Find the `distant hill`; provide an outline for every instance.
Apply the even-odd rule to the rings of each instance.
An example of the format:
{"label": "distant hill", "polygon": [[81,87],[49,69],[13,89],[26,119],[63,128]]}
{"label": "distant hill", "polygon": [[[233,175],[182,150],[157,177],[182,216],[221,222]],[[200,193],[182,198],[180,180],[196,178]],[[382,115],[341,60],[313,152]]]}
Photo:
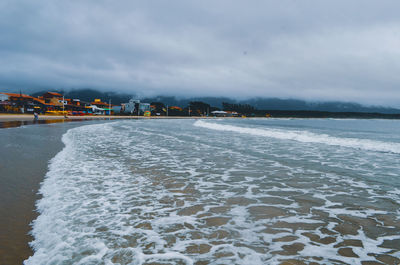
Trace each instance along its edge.
{"label": "distant hill", "polygon": [[[308,101],[292,99],[266,98],[254,98],[243,100],[237,100],[225,97],[204,97],[182,98],[167,96],[158,96],[154,97],[149,97],[141,98],[141,102],[161,102],[166,105],[173,106],[186,107],[192,101],[201,101],[209,104],[212,106],[222,109],[222,103],[243,104],[248,104],[259,110],[300,111],[312,111],[335,112],[352,112],[371,113],[394,114],[400,114],[400,109],[378,106],[368,106],[357,103],[333,101],[327,102]],[[112,104],[120,104],[128,101],[132,98],[135,98],[135,94],[120,93],[112,92],[103,92],[92,89],[76,89],[76,90],[65,91],[65,95],[68,98],[78,98],[84,101],[93,101],[93,99],[98,98],[106,102],[110,99],[112,100]],[[34,96],[42,95],[45,91],[42,91],[31,94]],[[56,91],[63,93],[64,91]]]}
{"label": "distant hill", "polygon": [[345,102],[331,101],[333,102],[315,102],[299,100],[289,99],[267,98],[255,98],[250,100],[241,101],[240,103],[245,103],[253,106],[258,109],[271,110],[296,110],[317,111],[340,112],[360,112],[373,113],[396,114],[400,114],[400,109],[384,107],[380,106],[370,106],[362,105],[357,103]]}
{"label": "distant hill", "polygon": [[160,97],[144,98],[143,101],[148,102],[152,102],[157,101],[162,102],[167,105],[176,105],[182,107],[187,106],[190,101],[202,101],[211,105],[222,109],[222,103],[245,104],[250,105],[259,110],[288,110],[315,111],[338,112],[357,112],[372,113],[395,114],[400,114],[400,109],[377,106],[367,106],[356,103],[338,102],[315,102],[290,99],[268,98],[255,98],[244,100],[236,100],[224,97],[200,97],[181,99],[173,97],[169,97],[159,96]]}

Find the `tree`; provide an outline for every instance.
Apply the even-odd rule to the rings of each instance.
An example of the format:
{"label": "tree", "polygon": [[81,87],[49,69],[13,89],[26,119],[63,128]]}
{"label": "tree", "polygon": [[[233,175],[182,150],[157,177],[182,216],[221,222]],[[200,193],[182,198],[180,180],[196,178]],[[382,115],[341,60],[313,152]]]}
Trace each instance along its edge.
{"label": "tree", "polygon": [[222,104],[224,112],[225,111],[235,111],[239,113],[246,114],[251,114],[255,112],[256,110],[254,107],[248,104],[234,104],[223,102]]}
{"label": "tree", "polygon": [[187,114],[187,112],[185,113],[182,108],[181,108],[177,106],[172,106],[168,108],[169,111],[168,112],[169,114],[167,115],[172,116],[186,116]]}
{"label": "tree", "polygon": [[165,105],[161,102],[151,102],[150,105],[152,108],[152,113],[154,114],[156,113],[160,113],[162,115],[166,115],[166,109]]}
{"label": "tree", "polygon": [[199,101],[191,101],[189,104],[190,109],[191,111],[191,115],[194,116],[201,116],[206,115],[209,113],[210,109],[210,105],[206,103]]}

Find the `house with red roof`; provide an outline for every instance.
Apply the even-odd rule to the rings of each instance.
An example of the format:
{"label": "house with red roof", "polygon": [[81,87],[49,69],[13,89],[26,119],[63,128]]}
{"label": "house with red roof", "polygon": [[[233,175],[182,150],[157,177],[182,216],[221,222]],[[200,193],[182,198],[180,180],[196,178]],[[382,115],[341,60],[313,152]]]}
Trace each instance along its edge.
{"label": "house with red roof", "polygon": [[44,101],[34,97],[25,94],[19,93],[9,93],[1,92],[0,94],[2,99],[1,102],[1,106],[0,110],[3,112],[20,113],[26,113],[43,112],[47,109]]}

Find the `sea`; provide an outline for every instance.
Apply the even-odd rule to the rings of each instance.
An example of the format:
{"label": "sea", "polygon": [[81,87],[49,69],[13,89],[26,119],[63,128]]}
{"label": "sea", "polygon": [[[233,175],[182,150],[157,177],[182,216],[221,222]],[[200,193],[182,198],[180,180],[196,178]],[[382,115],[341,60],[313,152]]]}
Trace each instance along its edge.
{"label": "sea", "polygon": [[28,265],[45,264],[193,264],[197,265],[210,264],[400,264],[400,120],[320,119],[189,119],[125,120],[85,125],[68,130],[61,138],[65,146],[50,162],[47,173],[39,191],[41,199],[37,201],[38,218],[32,222],[33,240],[30,244],[35,253],[24,262]]}

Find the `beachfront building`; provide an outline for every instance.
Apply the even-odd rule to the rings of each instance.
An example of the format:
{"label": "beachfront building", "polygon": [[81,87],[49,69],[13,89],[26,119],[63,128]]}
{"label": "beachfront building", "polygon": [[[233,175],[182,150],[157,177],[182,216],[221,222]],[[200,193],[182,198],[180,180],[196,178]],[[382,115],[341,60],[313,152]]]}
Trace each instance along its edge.
{"label": "beachfront building", "polygon": [[238,117],[239,115],[239,113],[235,111],[226,111],[227,113],[227,117]]}
{"label": "beachfront building", "polygon": [[65,113],[61,112],[60,114],[60,111],[66,111],[66,106],[68,103],[64,98],[63,100],[63,95],[57,92],[46,92],[41,96],[37,97],[37,99],[42,101],[45,105],[46,107],[44,111],[45,113],[54,115],[56,114],[61,115]]}
{"label": "beachfront building", "polygon": [[88,106],[87,108],[89,112],[90,113],[96,115],[105,115],[105,109],[99,107],[95,105],[90,105],[92,106]]}
{"label": "beachfront building", "polygon": [[5,94],[1,93],[0,94],[0,112],[6,112],[6,106],[9,106],[10,105],[9,96]]}
{"label": "beachfront building", "polygon": [[235,111],[222,111],[216,110],[218,111],[212,111],[211,114],[216,117],[238,117],[239,115],[240,114]]}
{"label": "beachfront building", "polygon": [[[70,99],[66,98],[61,94],[57,92],[47,92],[37,98],[43,101],[46,106],[46,113],[51,114],[55,114],[62,115],[60,114],[77,115],[81,115],[79,116],[90,114],[92,113],[91,108],[86,107],[92,105],[88,102],[81,101],[80,99]],[[63,113],[59,111],[66,111]]]}
{"label": "beachfront building", "polygon": [[9,96],[5,94],[1,93],[0,94],[0,102],[8,102],[9,98]]}
{"label": "beachfront building", "polygon": [[120,108],[115,108],[114,110],[118,111],[119,109],[119,113],[123,114],[140,115],[144,115],[145,112],[150,111],[151,111],[151,108],[149,103],[141,103],[140,100],[132,99],[127,103],[122,103]]}
{"label": "beachfront building", "polygon": [[20,93],[10,93],[0,92],[0,112],[15,113],[34,113],[60,115],[79,115],[79,116],[96,114],[107,115],[113,114],[113,110],[108,103],[103,102],[99,99],[96,99],[92,102],[86,102],[76,98],[72,99],[64,98],[64,96],[57,92],[45,92],[42,96],[34,97]]}
{"label": "beachfront building", "polygon": [[2,92],[4,93],[0,93],[2,99],[1,107],[0,111],[4,112],[13,113],[28,113],[41,112],[45,110],[46,108],[44,101],[34,97],[25,94],[19,93],[8,93]]}
{"label": "beachfront building", "polygon": [[216,110],[218,111],[212,111],[211,114],[216,117],[226,117],[228,113],[226,111],[222,111]]}
{"label": "beachfront building", "polygon": [[139,115],[141,115],[148,111],[151,111],[151,108],[149,103],[140,103],[139,106]]}
{"label": "beachfront building", "polygon": [[127,103],[125,103],[121,104],[121,113],[125,113],[134,114],[137,110],[140,103],[140,100],[136,100],[132,99]]}
{"label": "beachfront building", "polygon": [[68,102],[72,111],[71,115],[92,115],[93,113],[93,107],[90,102],[85,101],[78,99],[72,99],[68,101]]}
{"label": "beachfront building", "polygon": [[64,107],[65,110],[68,111],[68,115],[75,115],[80,116],[93,114],[92,109],[90,102],[81,101],[80,99],[64,99],[65,104]]}
{"label": "beachfront building", "polygon": [[51,105],[51,106],[60,107],[67,104],[67,102],[63,101],[63,95],[59,93],[55,92],[46,92],[40,97],[39,98],[39,99],[43,99],[45,103]]}
{"label": "beachfront building", "polygon": [[[91,102],[91,106],[93,110],[93,114],[97,114],[108,115],[113,114],[114,111],[111,104],[111,107],[109,103],[102,102],[101,99],[95,99],[93,100],[95,101]],[[96,107],[93,107],[94,106]]]}
{"label": "beachfront building", "polygon": [[[48,114],[55,114],[62,115],[60,114],[77,115],[86,115],[92,113],[92,108],[88,108],[91,104],[88,102],[81,101],[80,99],[70,99],[66,98],[61,94],[57,92],[47,92],[40,96],[36,100],[42,101],[45,106],[45,112]],[[59,111],[65,111],[64,113]]]}
{"label": "beachfront building", "polygon": [[121,113],[122,105],[113,105],[112,108],[113,113],[116,114],[120,114]]}

